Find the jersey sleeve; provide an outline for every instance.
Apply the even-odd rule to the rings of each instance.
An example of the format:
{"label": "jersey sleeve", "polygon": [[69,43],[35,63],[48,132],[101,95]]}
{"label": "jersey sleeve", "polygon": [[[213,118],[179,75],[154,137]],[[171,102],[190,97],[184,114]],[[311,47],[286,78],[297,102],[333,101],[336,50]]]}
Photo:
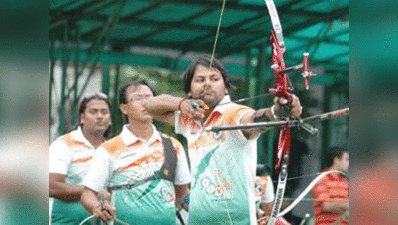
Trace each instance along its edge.
{"label": "jersey sleeve", "polygon": [[62,140],[63,139],[59,138],[50,145],[49,150],[49,173],[67,174],[68,168],[69,165],[72,157],[70,149],[67,146]]}
{"label": "jersey sleeve", "polygon": [[107,151],[104,148],[100,147],[96,150],[88,171],[84,179],[83,184],[85,186],[97,192],[106,190],[106,187],[109,181],[112,174],[112,169],[113,165],[111,157]]}
{"label": "jersey sleeve", "polygon": [[[255,112],[255,110],[249,107],[240,106],[236,106],[225,112],[224,123],[224,125],[240,125],[241,123],[242,118],[249,113],[251,113]],[[260,135],[259,133],[256,137],[255,137],[248,140],[244,135],[242,131],[243,130],[233,130],[235,131],[230,131],[231,135],[233,135],[236,140],[243,143],[247,141],[257,141],[257,140]]]}
{"label": "jersey sleeve", "polygon": [[181,134],[181,128],[179,127],[180,125],[180,111],[175,111],[174,126],[175,124],[174,128],[175,126],[175,133],[177,134]]}
{"label": "jersey sleeve", "polygon": [[178,134],[183,134],[183,129],[179,126],[181,126],[181,113],[180,111],[176,111],[175,114],[175,133]]}
{"label": "jersey sleeve", "polygon": [[175,116],[175,132],[176,134],[180,134],[187,138],[188,137],[190,136],[191,131],[197,131],[199,130],[199,126],[194,122],[192,118],[188,117],[187,115],[180,112],[181,111],[176,111]]}
{"label": "jersey sleeve", "polygon": [[177,157],[176,169],[175,174],[175,184],[178,185],[182,185],[190,183],[190,173],[187,158],[183,147],[180,142],[176,141],[173,141],[174,148],[176,149]]}

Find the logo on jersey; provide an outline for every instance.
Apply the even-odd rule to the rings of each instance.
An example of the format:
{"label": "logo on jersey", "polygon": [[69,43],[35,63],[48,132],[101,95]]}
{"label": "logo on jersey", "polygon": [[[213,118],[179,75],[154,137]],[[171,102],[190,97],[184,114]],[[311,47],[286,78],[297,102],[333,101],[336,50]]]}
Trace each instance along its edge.
{"label": "logo on jersey", "polygon": [[231,190],[231,186],[230,182],[223,178],[222,179],[221,173],[219,170],[215,170],[214,173],[215,180],[212,180],[207,177],[205,177],[199,182],[202,184],[202,188],[205,190],[208,195],[211,195],[219,198],[220,197],[227,191]]}

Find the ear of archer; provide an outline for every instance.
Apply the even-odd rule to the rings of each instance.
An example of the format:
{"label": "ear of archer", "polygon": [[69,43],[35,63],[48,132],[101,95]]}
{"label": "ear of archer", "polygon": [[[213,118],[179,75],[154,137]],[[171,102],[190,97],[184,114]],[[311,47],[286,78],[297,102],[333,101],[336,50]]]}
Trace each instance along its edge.
{"label": "ear of archer", "polygon": [[119,108],[120,108],[121,112],[125,115],[127,115],[128,111],[127,106],[128,108],[127,104],[121,104]]}

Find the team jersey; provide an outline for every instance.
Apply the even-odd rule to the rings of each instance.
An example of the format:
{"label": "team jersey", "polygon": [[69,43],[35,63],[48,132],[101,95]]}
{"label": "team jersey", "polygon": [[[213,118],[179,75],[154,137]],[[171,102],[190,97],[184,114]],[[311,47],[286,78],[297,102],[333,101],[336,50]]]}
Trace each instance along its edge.
{"label": "team jersey", "polygon": [[256,207],[261,207],[259,206],[263,203],[268,203],[273,201],[275,196],[274,193],[274,189],[272,181],[270,177],[271,176],[257,176],[255,180],[255,197]]}
{"label": "team jersey", "polygon": [[191,183],[190,206],[189,224],[256,224],[255,202],[254,195],[254,183],[257,158],[257,138],[248,140],[240,130],[228,131],[221,131],[216,133],[204,131],[204,127],[219,125],[234,125],[239,124],[242,117],[250,112],[254,112],[254,110],[248,107],[236,104],[231,102],[229,96],[225,97],[209,116],[206,122],[202,125],[200,121],[195,121],[182,113],[176,111],[175,132],[184,135],[188,142],[189,156],[191,164],[192,183]]}
{"label": "team jersey", "polygon": [[[96,150],[84,136],[80,127],[78,129],[62,136],[57,139],[50,145],[49,152],[49,173],[56,173],[65,175],[65,182],[77,186],[81,185]],[[50,198],[49,201],[50,224],[78,224],[83,220],[90,215],[82,206],[79,200],[64,200],[56,198]]]}
{"label": "team jersey", "polygon": [[[348,199],[349,195],[349,181],[340,175],[328,174],[322,180],[317,183],[312,192],[313,195],[316,201],[314,203],[314,216],[316,225],[321,225],[332,224],[336,222],[341,216],[340,214],[336,213],[323,212],[321,209],[324,203],[327,201],[340,199],[341,200]],[[348,224],[347,218],[345,219],[339,224]]]}
{"label": "team jersey", "polygon": [[[151,176],[160,169],[163,164],[165,159],[162,140],[159,132],[153,127],[153,136],[147,141],[136,137],[125,125],[120,135],[106,142],[99,147],[95,155],[91,166],[83,184],[87,187],[97,192],[106,190],[111,187],[128,184],[135,184]],[[130,224],[176,224],[175,191],[172,181],[161,179],[154,179],[150,181],[128,190],[117,190],[113,192],[114,202],[116,209],[116,214],[117,218]],[[188,165],[183,147],[176,139],[171,138],[172,143],[176,152],[177,160],[174,185],[182,185],[190,183],[190,175]]]}

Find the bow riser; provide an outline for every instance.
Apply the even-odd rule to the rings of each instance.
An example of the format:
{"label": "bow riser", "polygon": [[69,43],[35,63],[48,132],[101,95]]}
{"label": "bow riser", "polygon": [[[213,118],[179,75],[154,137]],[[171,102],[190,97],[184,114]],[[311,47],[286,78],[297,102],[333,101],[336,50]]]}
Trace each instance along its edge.
{"label": "bow riser", "polygon": [[283,156],[287,155],[287,157],[290,153],[291,145],[291,128],[289,127],[281,127],[280,129],[280,133],[279,137],[276,162],[275,167],[276,173],[279,173],[280,169],[280,158],[281,160]]}
{"label": "bow riser", "polygon": [[[277,97],[282,97],[286,99],[290,102],[292,97],[289,91],[289,80],[286,72],[281,72],[286,69],[283,56],[284,52],[277,39],[274,31],[271,31],[271,39],[270,39],[272,51],[272,63],[273,63],[272,67],[274,70],[274,74],[276,81],[275,85],[275,89],[270,89],[271,92],[274,92]],[[277,153],[275,168],[276,172],[279,173],[281,161],[283,155],[288,155],[290,151],[290,127],[281,127],[280,132]]]}
{"label": "bow riser", "polygon": [[275,83],[275,87],[274,89],[270,89],[270,92],[274,93],[275,95],[279,97],[283,97],[289,100],[291,99],[291,95],[288,92],[289,85],[289,81],[287,75],[288,74],[281,72],[286,69],[283,56],[283,50],[279,44],[277,40],[276,35],[274,31],[271,31],[271,41],[270,39],[272,50],[272,61],[273,65],[270,67],[275,70],[274,71],[274,75],[276,80]]}

